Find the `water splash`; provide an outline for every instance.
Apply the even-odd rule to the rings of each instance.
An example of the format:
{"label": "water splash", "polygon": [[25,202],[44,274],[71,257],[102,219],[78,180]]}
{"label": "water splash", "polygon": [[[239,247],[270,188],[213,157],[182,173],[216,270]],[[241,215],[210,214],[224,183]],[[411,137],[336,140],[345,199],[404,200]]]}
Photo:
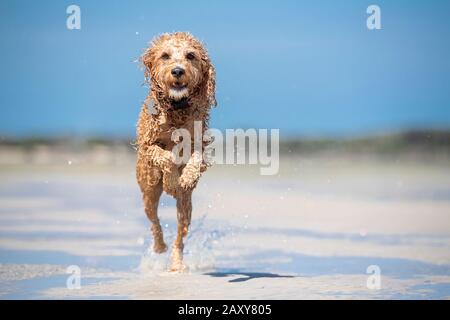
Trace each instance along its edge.
{"label": "water splash", "polygon": [[[218,228],[211,223],[211,221],[207,221],[207,214],[192,222],[191,229],[185,242],[184,255],[184,262],[188,272],[198,272],[211,271],[215,269],[215,263],[216,259],[215,250],[220,244],[220,238],[224,237],[226,232],[224,228]],[[141,259],[139,270],[143,273],[159,273],[167,271],[170,264],[170,246],[168,251],[162,254],[158,254],[153,251],[153,239],[149,236],[147,249]],[[169,228],[164,228],[165,235],[165,240],[168,245],[171,245],[176,235],[176,223],[171,223]]]}

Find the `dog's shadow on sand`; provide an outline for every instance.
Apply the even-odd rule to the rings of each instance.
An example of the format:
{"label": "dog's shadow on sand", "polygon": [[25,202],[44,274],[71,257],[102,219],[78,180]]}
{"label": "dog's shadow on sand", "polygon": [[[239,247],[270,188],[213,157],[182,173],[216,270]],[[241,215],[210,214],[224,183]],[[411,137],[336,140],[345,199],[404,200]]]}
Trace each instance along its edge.
{"label": "dog's shadow on sand", "polygon": [[282,275],[273,273],[259,272],[243,272],[236,270],[237,271],[217,272],[213,272],[205,273],[205,275],[208,275],[214,277],[219,277],[238,276],[242,276],[237,278],[229,280],[230,283],[243,282],[253,279],[260,278],[293,278],[296,276],[290,275]]}

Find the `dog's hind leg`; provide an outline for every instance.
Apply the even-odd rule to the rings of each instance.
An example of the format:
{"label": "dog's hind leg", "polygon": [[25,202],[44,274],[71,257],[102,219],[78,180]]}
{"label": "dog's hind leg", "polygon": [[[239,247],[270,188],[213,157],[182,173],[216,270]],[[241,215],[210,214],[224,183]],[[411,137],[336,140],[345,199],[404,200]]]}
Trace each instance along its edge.
{"label": "dog's hind leg", "polygon": [[179,188],[176,195],[177,205],[177,221],[178,219],[177,235],[175,241],[173,245],[172,254],[172,259],[170,271],[183,271],[185,268],[182,261],[183,259],[183,250],[184,246],[183,242],[183,238],[187,236],[189,227],[191,220],[192,206],[192,202],[191,198],[192,194],[192,190],[184,190]]}
{"label": "dog's hind leg", "polygon": [[162,181],[159,181],[159,183],[153,186],[147,188],[143,193],[143,197],[145,209],[146,214],[152,224],[152,230],[154,241],[154,251],[157,253],[161,253],[167,251],[167,246],[164,241],[163,234],[157,212],[160,197],[162,193]]}

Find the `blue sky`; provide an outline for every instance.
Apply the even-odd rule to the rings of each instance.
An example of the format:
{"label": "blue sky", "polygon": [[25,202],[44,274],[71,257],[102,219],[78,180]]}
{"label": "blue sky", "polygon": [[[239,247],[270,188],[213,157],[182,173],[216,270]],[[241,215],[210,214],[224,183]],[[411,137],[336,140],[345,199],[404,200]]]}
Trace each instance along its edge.
{"label": "blue sky", "polygon": [[[9,136],[20,135],[100,135],[133,136],[140,105],[146,95],[142,72],[134,61],[154,36],[167,31],[190,31],[205,43],[216,66],[218,108],[214,110],[211,125],[218,128],[280,128],[282,135],[328,136],[362,134],[413,128],[450,128],[450,1],[174,1],[4,1],[0,3],[0,29],[2,58],[0,62],[0,134]],[[376,3],[381,7],[382,30],[369,31],[366,27],[366,6]],[[81,30],[67,30],[66,25],[66,9],[71,3],[81,6]]]}

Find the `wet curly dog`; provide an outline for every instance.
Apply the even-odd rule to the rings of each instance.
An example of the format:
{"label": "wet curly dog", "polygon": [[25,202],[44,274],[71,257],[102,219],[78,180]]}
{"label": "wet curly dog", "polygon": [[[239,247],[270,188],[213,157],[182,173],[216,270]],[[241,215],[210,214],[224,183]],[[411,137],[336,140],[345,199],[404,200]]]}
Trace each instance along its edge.
{"label": "wet curly dog", "polygon": [[183,257],[183,239],[187,234],[191,219],[192,205],[191,197],[202,172],[206,170],[207,166],[201,154],[193,150],[187,162],[181,164],[177,164],[172,148],[177,144],[172,139],[172,133],[177,129],[184,128],[190,132],[192,146],[194,142],[194,121],[201,121],[203,133],[208,129],[209,112],[211,107],[216,105],[215,92],[215,70],[203,45],[189,33],[178,32],[170,34],[164,34],[153,40],[150,46],[141,57],[141,61],[144,67],[146,80],[150,85],[150,92],[142,107],[137,127],[137,142],[138,154],[136,170],[138,183],[143,194],[145,211],[152,224],[152,231],[154,239],[154,252],[161,253],[167,250],[157,212],[159,199],[163,190],[176,199],[178,225],[176,238],[173,245],[170,271],[180,271],[185,268],[182,261]]}

